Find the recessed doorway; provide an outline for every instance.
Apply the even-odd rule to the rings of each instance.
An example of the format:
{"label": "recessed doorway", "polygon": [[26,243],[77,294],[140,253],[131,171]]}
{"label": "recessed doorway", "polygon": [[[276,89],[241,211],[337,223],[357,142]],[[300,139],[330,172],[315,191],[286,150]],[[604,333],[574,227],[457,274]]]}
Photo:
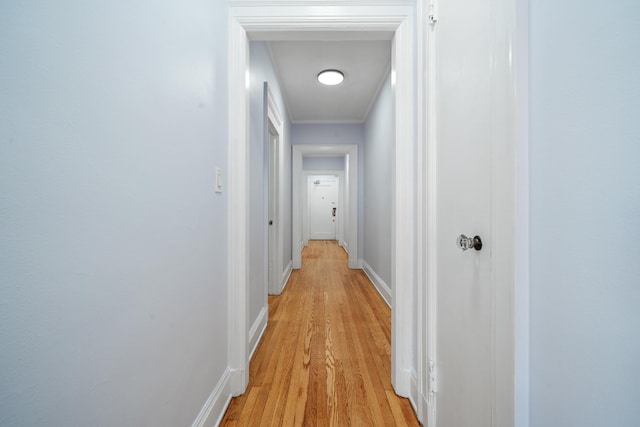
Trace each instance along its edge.
{"label": "recessed doorway", "polygon": [[[247,181],[248,173],[247,76],[248,40],[294,40],[302,38],[328,40],[364,40],[382,37],[392,42],[391,81],[394,100],[393,107],[394,125],[392,219],[392,326],[391,379],[396,393],[405,397],[410,396],[415,380],[411,370],[413,345],[412,340],[414,317],[413,299],[415,276],[412,260],[416,225],[415,204],[415,161],[416,157],[414,99],[415,94],[413,29],[414,21],[414,8],[412,4],[372,6],[365,4],[325,8],[323,15],[305,6],[283,6],[281,2],[266,3],[260,6],[231,6],[230,27],[230,162],[233,166],[230,171],[230,228],[229,233],[230,269],[229,273],[230,351],[231,386],[234,394],[242,394],[248,382],[249,350],[248,346],[247,213],[248,208]],[[297,224],[293,215],[293,247],[301,242],[301,224]],[[296,181],[296,161],[294,156],[293,175],[294,186]],[[355,257],[355,265],[349,267],[358,268],[358,261]]]}

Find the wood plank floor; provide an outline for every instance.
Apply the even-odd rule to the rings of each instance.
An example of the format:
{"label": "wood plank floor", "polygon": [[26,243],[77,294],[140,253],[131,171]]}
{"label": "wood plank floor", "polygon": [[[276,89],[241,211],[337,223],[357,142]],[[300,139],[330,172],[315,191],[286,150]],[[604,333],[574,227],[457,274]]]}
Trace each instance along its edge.
{"label": "wood plank floor", "polygon": [[221,425],[230,426],[419,426],[409,400],[396,396],[390,382],[390,310],[362,271],[347,269],[347,256],[335,241],[312,241],[303,251],[303,268],[293,272],[282,295],[269,297],[269,322],[263,338],[251,362],[250,369],[250,382],[245,394],[232,400]]}

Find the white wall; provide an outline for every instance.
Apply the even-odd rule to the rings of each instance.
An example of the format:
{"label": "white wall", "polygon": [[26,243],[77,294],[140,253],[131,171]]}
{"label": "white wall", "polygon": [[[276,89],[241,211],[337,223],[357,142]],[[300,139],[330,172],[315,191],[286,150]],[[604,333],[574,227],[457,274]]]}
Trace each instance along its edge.
{"label": "white wall", "polygon": [[227,3],[189,0],[174,4],[147,1],[69,2],[1,2],[0,14],[0,426],[152,425],[157,426],[191,426],[227,367],[227,193],[214,194],[214,166],[220,166],[227,177]]}
{"label": "white wall", "polygon": [[[268,238],[266,225],[268,208],[268,168],[269,152],[265,135],[267,123],[266,114],[266,101],[264,97],[264,82],[267,82],[284,122],[282,139],[284,146],[285,160],[283,166],[285,176],[291,177],[291,150],[289,140],[289,122],[288,115],[275,70],[270,58],[266,42],[250,42],[250,119],[249,126],[250,154],[250,190],[249,211],[250,231],[249,229],[250,251],[249,257],[250,269],[249,300],[250,298],[249,325],[253,325],[261,313],[265,314],[268,309],[267,295],[268,275]],[[283,216],[281,225],[286,231],[285,242],[288,238],[288,251],[283,257],[285,267],[291,259],[291,222],[290,205],[291,196],[290,183],[287,183],[285,194],[288,203],[281,215]],[[284,267],[280,266],[281,274]]]}
{"label": "white wall", "polygon": [[617,0],[607,3],[604,9],[588,6],[576,0],[562,1],[541,0],[531,2],[530,60],[531,96],[530,106],[531,228],[531,427],[564,426],[637,426],[640,419],[640,325],[640,200],[640,83],[640,34],[637,23],[640,5],[636,0]]}
{"label": "white wall", "polygon": [[[358,144],[358,161],[361,166],[363,162],[364,127],[360,124],[291,124],[291,141],[292,145],[301,144]],[[364,209],[364,194],[362,184],[358,190],[358,254],[362,254],[364,225],[363,217]],[[358,183],[363,183],[363,168],[359,167]]]}
{"label": "white wall", "polygon": [[364,166],[364,245],[363,260],[379,277],[390,290],[392,286],[391,277],[391,220],[393,173],[392,166],[393,159],[394,139],[393,101],[392,97],[390,75],[388,75],[371,109],[364,125],[365,135]]}

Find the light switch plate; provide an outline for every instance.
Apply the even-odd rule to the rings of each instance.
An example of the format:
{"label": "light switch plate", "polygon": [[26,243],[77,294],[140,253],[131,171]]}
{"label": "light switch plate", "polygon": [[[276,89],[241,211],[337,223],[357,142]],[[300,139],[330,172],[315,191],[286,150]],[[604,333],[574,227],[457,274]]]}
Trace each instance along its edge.
{"label": "light switch plate", "polygon": [[221,168],[216,167],[215,170],[215,192],[218,193],[222,193],[222,188],[223,190],[222,183],[222,172]]}

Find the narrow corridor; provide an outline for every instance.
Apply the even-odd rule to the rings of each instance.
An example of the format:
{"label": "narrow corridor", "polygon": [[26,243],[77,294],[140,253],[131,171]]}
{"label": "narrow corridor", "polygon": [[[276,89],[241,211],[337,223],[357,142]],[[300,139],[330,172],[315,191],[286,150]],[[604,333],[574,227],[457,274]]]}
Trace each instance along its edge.
{"label": "narrow corridor", "polygon": [[303,250],[303,268],[293,272],[282,295],[269,297],[269,322],[263,338],[251,362],[250,369],[250,382],[245,394],[233,399],[222,422],[222,426],[262,425],[267,426],[415,426],[419,425],[409,401],[396,395],[390,383],[390,310],[363,272],[347,269],[347,255],[335,241],[310,241],[310,245]]}

